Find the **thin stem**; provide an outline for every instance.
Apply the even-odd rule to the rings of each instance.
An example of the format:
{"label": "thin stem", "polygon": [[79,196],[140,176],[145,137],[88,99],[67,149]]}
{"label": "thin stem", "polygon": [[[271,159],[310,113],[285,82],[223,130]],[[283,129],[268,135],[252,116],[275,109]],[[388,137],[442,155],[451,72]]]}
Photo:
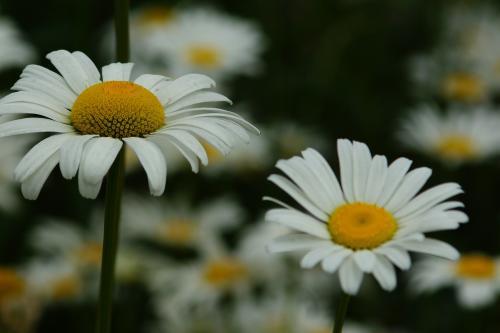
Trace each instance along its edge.
{"label": "thin stem", "polygon": [[343,326],[345,317],[347,312],[348,304],[351,296],[345,293],[342,293],[338,304],[337,307],[334,320],[334,324],[333,333],[341,333],[342,331]]}
{"label": "thin stem", "polygon": [[115,29],[116,51],[116,61],[120,62],[125,63],[129,62],[130,58],[130,49],[129,26],[129,0],[114,0],[114,15]]}
{"label": "thin stem", "polygon": [[123,147],[107,175],[105,206],[104,233],[100,283],[99,300],[96,333],[110,333],[112,310],[113,296],[115,280],[114,272],[119,240],[119,229],[121,210],[121,204],[124,174],[125,160],[125,155]]}

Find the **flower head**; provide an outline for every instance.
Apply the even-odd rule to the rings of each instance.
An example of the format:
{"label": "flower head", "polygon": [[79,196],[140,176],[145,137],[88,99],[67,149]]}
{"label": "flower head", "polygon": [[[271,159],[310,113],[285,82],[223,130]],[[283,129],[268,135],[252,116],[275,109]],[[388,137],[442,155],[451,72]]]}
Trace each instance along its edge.
{"label": "flower head", "polygon": [[459,303],[463,306],[469,308],[476,308],[492,304],[495,300],[497,295],[500,291],[500,259],[481,253],[466,253],[461,256],[459,260],[455,261],[451,261],[437,258],[431,258],[423,260],[415,265],[414,271],[412,277],[412,284],[416,292],[431,292],[447,286],[454,286],[456,289]]}
{"label": "flower head", "polygon": [[432,156],[450,164],[457,164],[484,159],[500,151],[500,134],[498,130],[500,123],[500,116],[495,112],[481,108],[473,110],[453,110],[444,115],[440,114],[435,108],[424,106],[412,114],[403,124],[399,134],[400,140],[408,146]]}
{"label": "flower head", "polygon": [[131,83],[130,76],[133,64],[116,63],[103,67],[101,75],[91,60],[83,53],[60,50],[49,53],[47,57],[61,74],[36,65],[27,66],[12,89],[18,91],[7,96],[0,101],[0,114],[36,115],[41,117],[31,117],[10,121],[0,125],[0,137],[22,134],[47,132],[56,133],[38,143],[23,158],[15,170],[15,179],[22,183],[22,194],[29,199],[36,199],[44,183],[55,166],[59,164],[63,177],[70,179],[78,175],[80,193],[87,198],[95,198],[99,193],[103,179],[125,143],[134,151],[147,174],[151,194],[160,195],[164,192],[168,158],[162,150],[166,142],[173,144],[189,161],[194,172],[199,170],[198,158],[204,164],[208,163],[207,154],[199,140],[207,141],[223,154],[227,154],[238,141],[249,141],[248,132],[259,132],[256,128],[239,116],[221,109],[194,105],[212,102],[230,102],[225,96],[206,90],[216,85],[213,80],[204,75],[190,74],[174,80],[158,75],[144,74]]}
{"label": "flower head", "polygon": [[417,195],[431,174],[431,169],[419,168],[409,171],[411,161],[401,157],[388,166],[386,157],[378,155],[372,156],[366,144],[341,139],[338,143],[341,185],[331,168],[321,155],[312,149],[305,150],[301,156],[279,161],[276,165],[291,179],[278,175],[271,175],[269,179],[295,199],[306,210],[304,212],[276,200],[270,199],[284,207],[267,211],[266,219],[292,228],[297,232],[276,238],[268,247],[271,252],[285,252],[295,250],[308,250],[301,262],[302,267],[311,268],[320,263],[323,270],[333,273],[338,270],[342,289],[349,294],[357,294],[365,273],[372,273],[383,289],[392,290],[397,285],[394,265],[402,269],[409,269],[411,262],[408,251],[421,252],[454,259],[458,257],[458,252],[447,243],[425,237],[423,233],[441,230],[454,229],[468,220],[467,215],[455,209],[463,205],[458,201],[444,201],[462,191],[458,184],[448,183],[431,188]]}

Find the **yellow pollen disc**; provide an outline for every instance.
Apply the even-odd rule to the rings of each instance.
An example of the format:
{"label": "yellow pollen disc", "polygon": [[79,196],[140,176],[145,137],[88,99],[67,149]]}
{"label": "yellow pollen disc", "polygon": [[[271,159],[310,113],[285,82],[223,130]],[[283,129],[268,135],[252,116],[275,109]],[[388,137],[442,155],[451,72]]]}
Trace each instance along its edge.
{"label": "yellow pollen disc", "polygon": [[355,250],[375,248],[391,239],[394,235],[398,227],[397,223],[391,213],[382,208],[372,204],[360,203],[345,204],[339,207],[330,215],[328,227],[332,238],[334,242]]}
{"label": "yellow pollen disc", "polygon": [[487,256],[480,254],[471,254],[469,255],[465,255],[460,258],[456,264],[456,271],[457,275],[464,278],[477,279],[489,279],[494,277],[496,269],[495,261],[491,258]]}
{"label": "yellow pollen disc", "polygon": [[248,270],[246,266],[238,260],[231,258],[222,259],[210,262],[205,268],[203,275],[205,281],[212,285],[219,287],[228,287],[233,285],[245,279],[248,275]]}
{"label": "yellow pollen disc", "polygon": [[21,296],[24,292],[26,287],[26,283],[24,279],[15,271],[11,269],[5,268],[0,268],[0,304],[13,298]]}
{"label": "yellow pollen disc", "polygon": [[477,150],[476,150],[473,142],[470,137],[463,135],[457,134],[455,135],[449,135],[444,137],[439,141],[437,145],[436,150],[438,154],[445,158],[452,159],[457,159],[461,160],[468,159],[472,159],[477,156]]}
{"label": "yellow pollen disc", "polygon": [[83,134],[96,134],[100,136],[119,138],[132,137],[142,137],[155,131],[164,125],[165,121],[164,109],[156,96],[144,87],[127,81],[109,81],[103,83],[99,83],[89,87],[80,94],[73,105],[71,113],[71,121],[74,128]]}
{"label": "yellow pollen disc", "polygon": [[186,56],[187,56],[188,61],[192,64],[205,69],[212,69],[216,67],[220,64],[220,56],[219,51],[215,48],[211,46],[195,45],[188,48]]}
{"label": "yellow pollen disc", "polygon": [[196,235],[197,231],[197,226],[194,222],[187,220],[178,219],[176,220],[172,220],[166,221],[159,231],[158,236],[167,243],[171,243],[175,245],[184,246],[189,245],[194,239]]}
{"label": "yellow pollen disc", "polygon": [[163,24],[168,23],[174,18],[174,13],[172,9],[167,7],[161,6],[153,6],[142,10],[142,11],[138,18],[138,23],[141,25],[151,26],[155,25],[159,25]]}
{"label": "yellow pollen disc", "polygon": [[86,265],[99,266],[101,262],[102,252],[102,245],[97,243],[89,243],[84,245],[76,251],[76,257],[79,263]]}
{"label": "yellow pollen disc", "polygon": [[456,73],[450,75],[444,79],[442,86],[442,91],[445,97],[447,98],[464,102],[476,102],[482,99],[485,95],[485,88],[483,82],[477,77],[471,74],[465,73]]}
{"label": "yellow pollen disc", "polygon": [[71,298],[76,296],[80,293],[81,289],[81,284],[79,280],[76,276],[66,276],[54,282],[52,290],[52,297],[57,300],[62,300]]}

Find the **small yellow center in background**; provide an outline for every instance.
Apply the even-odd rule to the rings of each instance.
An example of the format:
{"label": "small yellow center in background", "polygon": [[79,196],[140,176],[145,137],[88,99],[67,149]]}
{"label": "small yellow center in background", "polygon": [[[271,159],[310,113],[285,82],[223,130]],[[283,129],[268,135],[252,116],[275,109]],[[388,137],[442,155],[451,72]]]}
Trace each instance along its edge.
{"label": "small yellow center in background", "polygon": [[71,114],[71,121],[74,128],[83,134],[95,134],[102,136],[118,138],[131,137],[141,137],[155,131],[164,125],[165,121],[164,109],[156,96],[144,87],[127,81],[110,81],[96,84],[83,91],[76,100],[73,106]]}
{"label": "small yellow center in background", "polygon": [[485,95],[485,88],[483,82],[477,77],[471,74],[465,73],[455,73],[451,74],[445,78],[442,84],[442,92],[445,97],[453,100],[457,100],[463,102],[475,102],[479,101],[483,99]]}
{"label": "small yellow center in background", "polygon": [[160,25],[171,22],[174,17],[174,12],[171,8],[163,6],[153,6],[143,9],[138,17],[138,23],[142,25],[152,26],[155,25]]}
{"label": "small yellow center in background", "polygon": [[371,249],[377,247],[391,239],[394,235],[398,226],[392,214],[382,208],[372,204],[358,203],[345,204],[339,207],[331,214],[328,227],[332,238],[334,242],[355,250],[362,249]]}
{"label": "small yellow center in background", "polygon": [[84,265],[99,266],[101,262],[102,252],[102,245],[98,243],[89,243],[84,245],[76,251],[76,257],[79,263]]}
{"label": "small yellow center in background", "polygon": [[219,51],[215,48],[211,46],[195,45],[188,48],[187,53],[187,58],[190,63],[204,69],[212,69],[216,67],[220,64],[220,55]]}
{"label": "small yellow center in background", "polygon": [[443,157],[447,159],[461,160],[474,159],[477,155],[477,150],[475,149],[474,144],[470,137],[463,135],[458,134],[454,135],[449,135],[442,138],[438,143],[436,149],[437,153]]}
{"label": "small yellow center in background", "polygon": [[222,161],[223,160],[223,156],[219,150],[218,150],[213,146],[208,143],[203,141],[201,143],[205,150],[208,158],[209,164],[214,164]]}
{"label": "small yellow center in background", "polygon": [[75,276],[69,275],[71,276],[66,276],[61,278],[54,282],[52,290],[52,297],[56,300],[64,300],[72,298],[76,296],[80,293],[81,289],[81,283],[79,279]]}
{"label": "small yellow center in background", "polygon": [[203,275],[205,280],[210,284],[219,287],[229,287],[245,279],[248,275],[248,271],[247,267],[243,263],[236,259],[232,258],[224,258],[226,259],[221,259],[210,262],[205,268]]}
{"label": "small yellow center in background", "polygon": [[495,261],[491,258],[487,256],[480,254],[472,254],[468,255],[465,255],[460,258],[456,264],[456,272],[458,276],[466,278],[477,279],[489,279],[495,277]]}
{"label": "small yellow center in background", "polygon": [[21,296],[25,291],[26,287],[26,283],[24,279],[15,271],[11,269],[5,268],[0,268],[0,304],[11,299]]}
{"label": "small yellow center in background", "polygon": [[180,246],[186,246],[192,243],[196,235],[198,229],[197,225],[193,222],[188,220],[178,219],[176,220],[170,220],[166,221],[159,231],[158,236],[163,240],[168,243]]}

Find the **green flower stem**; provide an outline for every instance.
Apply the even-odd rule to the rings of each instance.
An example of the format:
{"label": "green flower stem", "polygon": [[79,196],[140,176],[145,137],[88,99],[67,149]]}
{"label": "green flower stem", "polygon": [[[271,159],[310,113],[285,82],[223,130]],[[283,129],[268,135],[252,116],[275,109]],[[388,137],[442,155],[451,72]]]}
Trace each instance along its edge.
{"label": "green flower stem", "polygon": [[119,240],[119,229],[121,210],[121,204],[125,164],[125,156],[124,149],[122,148],[107,175],[105,207],[104,234],[100,282],[99,299],[96,333],[110,333],[115,278],[114,274]]}
{"label": "green flower stem", "polygon": [[347,312],[348,304],[351,296],[345,293],[342,293],[338,304],[337,307],[334,320],[334,324],[333,333],[341,333],[342,331],[343,326],[345,317]]}
{"label": "green flower stem", "polygon": [[[121,210],[121,202],[123,189],[125,166],[125,151],[122,147],[107,175],[106,188],[104,230],[101,270],[98,311],[97,312],[96,333],[109,333],[111,328],[112,310],[115,279],[115,266],[118,248],[119,238],[119,230]],[[114,0],[115,22],[116,60],[123,63],[129,62],[130,51],[129,38],[129,0]]]}

